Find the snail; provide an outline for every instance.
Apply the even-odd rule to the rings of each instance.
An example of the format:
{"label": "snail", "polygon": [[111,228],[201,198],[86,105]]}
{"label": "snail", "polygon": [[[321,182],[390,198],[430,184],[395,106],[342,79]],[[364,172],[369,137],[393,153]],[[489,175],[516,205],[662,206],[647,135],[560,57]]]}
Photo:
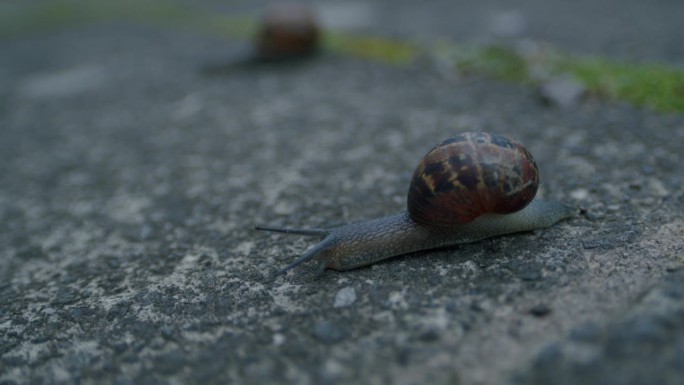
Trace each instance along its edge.
{"label": "snail", "polygon": [[319,26],[312,10],[303,4],[293,3],[277,3],[269,6],[264,13],[257,37],[256,46],[256,56],[258,60],[267,61],[274,61],[309,57],[317,52],[319,44]]}
{"label": "snail", "polygon": [[256,226],[257,230],[323,237],[323,239],[290,264],[272,274],[273,278],[313,258],[321,260],[322,267],[342,271],[364,266],[398,255],[474,242],[496,236],[548,227],[573,215],[575,210],[561,203],[535,198],[539,182],[538,168],[531,154],[520,143],[498,134],[477,132],[467,132],[445,140],[430,150],[416,168],[409,186],[406,211],[393,215],[330,228],[305,229],[263,226]]}
{"label": "snail", "polygon": [[202,72],[207,75],[221,75],[230,74],[237,70],[251,70],[273,65],[276,66],[303,63],[315,57],[320,50],[320,27],[313,9],[303,4],[286,2],[270,4],[263,12],[254,39],[249,49],[240,49],[234,52],[226,58],[219,58],[202,66]]}

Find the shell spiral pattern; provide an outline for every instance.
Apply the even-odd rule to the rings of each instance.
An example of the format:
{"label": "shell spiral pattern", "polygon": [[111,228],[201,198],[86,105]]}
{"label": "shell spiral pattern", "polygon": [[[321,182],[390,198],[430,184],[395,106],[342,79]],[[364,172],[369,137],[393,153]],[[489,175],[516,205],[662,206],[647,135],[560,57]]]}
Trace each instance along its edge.
{"label": "shell spiral pattern", "polygon": [[533,200],[539,184],[538,168],[532,155],[518,142],[497,134],[477,132],[469,132],[447,139],[430,150],[415,170],[409,188],[407,203],[409,216],[416,222],[433,226],[451,226],[455,224],[470,222],[479,216],[487,213],[506,214],[521,210]]}

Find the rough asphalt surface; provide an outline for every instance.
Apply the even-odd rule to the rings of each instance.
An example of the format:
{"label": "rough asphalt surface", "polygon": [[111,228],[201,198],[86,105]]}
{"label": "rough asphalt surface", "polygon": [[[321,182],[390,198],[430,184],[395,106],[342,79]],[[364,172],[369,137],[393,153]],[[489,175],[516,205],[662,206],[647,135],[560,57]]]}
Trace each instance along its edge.
{"label": "rough asphalt surface", "polygon": [[[549,108],[530,87],[473,77],[451,76],[423,61],[407,68],[332,54],[298,66],[245,68],[210,77],[201,69],[235,48],[224,40],[185,32],[119,25],[77,28],[0,40],[0,384],[71,383],[155,384],[159,383],[416,384],[681,384],[684,380],[684,176],[681,171],[684,122],[682,114],[662,114],[592,97],[568,108]],[[504,237],[447,250],[417,253],[349,272],[318,272],[314,263],[304,265],[269,283],[266,276],[314,243],[310,238],[254,232],[254,224],[322,227],[390,214],[403,209],[407,185],[417,161],[431,146],[450,135],[471,130],[497,131],[520,140],[535,156],[542,172],[541,195],[577,206],[578,216],[546,230]]]}

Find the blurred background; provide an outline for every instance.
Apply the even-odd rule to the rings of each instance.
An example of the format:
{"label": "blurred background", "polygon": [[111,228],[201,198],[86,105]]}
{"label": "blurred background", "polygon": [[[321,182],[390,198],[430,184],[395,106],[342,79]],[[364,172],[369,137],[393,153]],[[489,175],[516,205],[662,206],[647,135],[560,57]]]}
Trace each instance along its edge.
{"label": "blurred background", "polygon": [[[459,42],[481,42],[493,39],[530,39],[555,44],[571,51],[623,57],[634,60],[659,60],[682,64],[684,60],[684,48],[679,39],[684,8],[678,0],[657,0],[646,2],[639,0],[580,0],[571,2],[559,0],[524,0],[513,3],[501,0],[478,1],[474,0],[447,1],[433,0],[423,2],[378,0],[370,1],[312,1],[307,2],[317,13],[325,29],[363,32],[412,39],[447,39]],[[255,17],[269,4],[278,2],[212,0],[190,1],[122,1],[29,0],[25,1],[5,1],[0,4],[0,36],[38,28],[66,27],[70,24],[114,20],[125,20],[146,23],[210,23],[222,15],[242,16],[248,19]],[[233,18],[233,23],[239,23],[239,18]],[[224,31],[230,31],[230,26],[224,26]]]}
{"label": "blurred background", "polygon": [[[404,63],[425,60],[449,72],[474,72],[492,77],[537,84],[553,103],[567,106],[586,91],[668,111],[684,110],[683,83],[684,46],[679,39],[684,6],[676,0],[659,0],[646,3],[640,0],[564,1],[525,0],[513,3],[505,1],[431,1],[418,3],[410,1],[312,1],[297,3],[308,10],[319,32],[317,43],[325,53],[357,55],[395,63]],[[81,25],[110,25],[114,23],[180,30],[227,40],[228,44],[203,58],[208,66],[221,66],[249,56],[248,50],[255,50],[267,8],[292,3],[284,1],[120,1],[33,0],[0,3],[0,39],[46,31],[56,32]],[[0,82],[9,75],[0,71]],[[27,62],[27,67],[39,65]]]}

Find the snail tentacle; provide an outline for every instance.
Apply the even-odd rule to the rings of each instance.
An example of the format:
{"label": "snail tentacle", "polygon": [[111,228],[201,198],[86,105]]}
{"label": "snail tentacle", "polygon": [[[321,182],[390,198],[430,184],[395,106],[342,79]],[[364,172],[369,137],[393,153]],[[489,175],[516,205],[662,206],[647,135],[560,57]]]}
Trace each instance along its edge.
{"label": "snail tentacle", "polygon": [[256,225],[255,230],[274,232],[289,234],[293,234],[309,236],[324,236],[329,234],[329,230],[322,229],[318,229],[288,228],[284,227],[270,226]]}
{"label": "snail tentacle", "polygon": [[[334,242],[334,239],[327,237],[307,250],[307,251],[292,262],[284,267],[271,273],[269,278],[272,280],[281,275],[305,262],[309,261],[318,255],[327,248]],[[325,269],[325,262],[323,266]],[[295,232],[290,234],[296,234]]]}

